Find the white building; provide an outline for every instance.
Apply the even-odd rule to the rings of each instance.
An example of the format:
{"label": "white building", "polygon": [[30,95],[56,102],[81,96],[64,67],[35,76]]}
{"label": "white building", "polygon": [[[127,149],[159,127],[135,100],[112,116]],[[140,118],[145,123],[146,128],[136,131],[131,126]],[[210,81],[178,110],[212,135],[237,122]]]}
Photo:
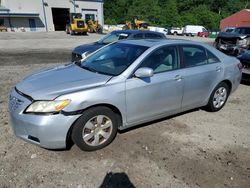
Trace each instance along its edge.
{"label": "white building", "polygon": [[84,19],[91,17],[98,21],[102,25],[104,24],[103,13],[103,0],[0,0],[0,25],[3,25],[8,28],[8,31],[16,31],[14,32],[23,31],[46,31],[65,30],[66,23],[69,22],[69,17],[70,13],[82,13]]}

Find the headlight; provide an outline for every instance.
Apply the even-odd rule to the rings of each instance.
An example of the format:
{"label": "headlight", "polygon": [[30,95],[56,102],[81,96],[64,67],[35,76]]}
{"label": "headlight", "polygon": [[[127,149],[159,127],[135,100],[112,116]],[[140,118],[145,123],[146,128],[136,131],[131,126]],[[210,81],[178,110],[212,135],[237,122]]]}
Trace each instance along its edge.
{"label": "headlight", "polygon": [[61,111],[64,108],[69,105],[71,101],[69,100],[56,100],[52,101],[36,101],[31,104],[26,110],[25,112],[28,113],[52,113]]}
{"label": "headlight", "polygon": [[238,39],[237,41],[237,45],[239,45],[243,47],[247,47],[249,45],[250,41],[250,39],[246,38],[241,40]]}
{"label": "headlight", "polygon": [[89,54],[90,56],[90,52],[88,51],[84,52],[82,55],[82,59],[85,59]]}

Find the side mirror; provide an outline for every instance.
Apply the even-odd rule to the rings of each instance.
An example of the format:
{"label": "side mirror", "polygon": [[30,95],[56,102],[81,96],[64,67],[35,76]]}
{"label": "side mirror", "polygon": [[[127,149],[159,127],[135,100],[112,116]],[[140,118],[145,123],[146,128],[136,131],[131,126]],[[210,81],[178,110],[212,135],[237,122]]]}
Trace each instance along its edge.
{"label": "side mirror", "polygon": [[139,68],[138,71],[137,69],[134,75],[139,78],[143,78],[152,77],[154,74],[153,69],[145,67],[141,67],[143,68]]}

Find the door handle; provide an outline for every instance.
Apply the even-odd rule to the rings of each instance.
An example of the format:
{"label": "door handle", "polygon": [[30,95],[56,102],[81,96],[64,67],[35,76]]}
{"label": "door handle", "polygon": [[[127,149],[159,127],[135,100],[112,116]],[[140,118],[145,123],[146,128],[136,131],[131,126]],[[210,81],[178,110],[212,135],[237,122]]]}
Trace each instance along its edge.
{"label": "door handle", "polygon": [[184,78],[182,76],[178,75],[176,75],[174,79],[176,81],[180,81]]}
{"label": "door handle", "polygon": [[218,66],[217,65],[216,70],[217,72],[221,72],[222,68]]}

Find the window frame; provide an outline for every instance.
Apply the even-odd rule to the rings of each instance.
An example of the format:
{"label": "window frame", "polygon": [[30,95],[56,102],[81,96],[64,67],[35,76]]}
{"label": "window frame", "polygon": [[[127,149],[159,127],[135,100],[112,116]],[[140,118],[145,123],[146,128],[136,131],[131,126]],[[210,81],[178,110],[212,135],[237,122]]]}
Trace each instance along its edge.
{"label": "window frame", "polygon": [[141,61],[136,67],[129,77],[128,78],[128,79],[133,78],[135,73],[140,67],[140,66],[144,61],[145,60],[156,51],[160,49],[161,48],[170,47],[174,47],[176,48],[177,58],[177,68],[175,69],[165,71],[156,73],[153,73],[155,74],[153,75],[158,74],[164,73],[177,70],[181,69],[181,59],[179,45],[175,44],[167,44],[169,45],[165,45],[158,47],[145,56]]}
{"label": "window frame", "polygon": [[[208,63],[208,54],[207,51],[208,51],[216,57],[219,61],[220,62],[214,62],[217,63],[221,62],[220,59],[209,50],[201,45],[193,44],[180,44],[179,47],[180,52],[179,52],[181,56],[181,68],[191,68],[203,66],[211,64],[214,64],[212,63]],[[207,62],[204,64],[198,65],[187,67],[184,59],[183,47],[191,47],[196,48],[200,49],[199,48],[204,50],[206,56],[206,60]]]}
{"label": "window frame", "polygon": [[[207,65],[218,63],[221,63],[221,61],[219,57],[218,57],[212,52],[206,48],[205,47],[207,59]],[[208,55],[208,51],[210,53],[218,59],[218,61],[217,62],[209,63],[208,59],[209,61]]]}

